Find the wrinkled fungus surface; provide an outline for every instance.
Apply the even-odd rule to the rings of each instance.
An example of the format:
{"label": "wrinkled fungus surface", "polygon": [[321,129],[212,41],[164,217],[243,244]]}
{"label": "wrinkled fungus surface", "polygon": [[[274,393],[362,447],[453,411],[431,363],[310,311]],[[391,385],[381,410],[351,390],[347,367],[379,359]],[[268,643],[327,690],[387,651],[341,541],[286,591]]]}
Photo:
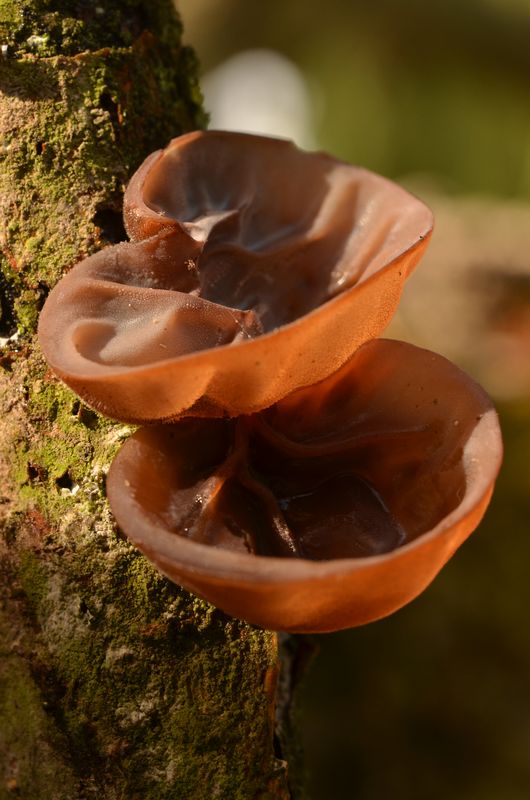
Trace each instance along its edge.
{"label": "wrinkled fungus surface", "polygon": [[104,249],[73,268],[50,293],[39,322],[40,343],[50,366],[84,400],[110,417],[139,423],[175,419],[184,412],[196,416],[233,416],[261,411],[298,388],[315,383],[337,370],[363,343],[381,334],[397,306],[403,283],[421,255],[432,230],[432,214],[422,202],[384,178],[321,153],[305,153],[286,140],[223,132],[197,132],[174,139],[166,149],[152,154],[133,176],[125,196],[124,218],[131,241]]}
{"label": "wrinkled fungus surface", "polygon": [[379,340],[364,344],[338,372],[312,387],[304,388],[258,414],[237,419],[184,419],[171,425],[157,425],[139,430],[123,447],[110,469],[107,494],[120,527],[163,573],[233,615],[268,628],[296,631],[326,631],[362,624],[390,613],[420,593],[479,522],[489,499],[501,457],[501,442],[497,418],[488,398],[479,386],[444,358],[406,343]]}
{"label": "wrinkled fungus surface", "polygon": [[478,523],[490,497],[502,453],[498,421],[487,395],[467,376],[443,358],[410,345],[376,339],[395,311],[404,282],[422,253],[432,230],[432,214],[420,201],[385,179],[321,153],[305,153],[287,141],[235,133],[197,132],[173,140],[166,149],[152,154],[133,176],[125,195],[124,220],[131,241],[102,250],[73,268],[51,292],[40,317],[38,336],[51,368],[88,403],[113,418],[150,424],[125,443],[108,472],[108,498],[121,529],[164,574],[231,614],[267,628],[294,631],[327,631],[362,624],[389,614],[419,594]]}

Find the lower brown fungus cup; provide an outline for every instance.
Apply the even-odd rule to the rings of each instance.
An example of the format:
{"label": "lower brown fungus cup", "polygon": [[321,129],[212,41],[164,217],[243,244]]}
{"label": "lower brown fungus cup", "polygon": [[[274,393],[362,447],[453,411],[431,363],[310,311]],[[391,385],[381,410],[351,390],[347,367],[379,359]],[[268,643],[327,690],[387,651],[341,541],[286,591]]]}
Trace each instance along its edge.
{"label": "lower brown fungus cup", "polygon": [[360,625],[388,615],[419,595],[480,521],[491,495],[503,452],[497,416],[486,393],[464,373],[442,357],[405,343],[378,339],[363,345],[338,372],[314,386],[299,390],[262,413],[234,420],[192,419],[141,429],[122,447],[110,469],[107,486],[110,505],[120,527],[163,574],[232,615],[265,628],[298,632],[325,632]]}

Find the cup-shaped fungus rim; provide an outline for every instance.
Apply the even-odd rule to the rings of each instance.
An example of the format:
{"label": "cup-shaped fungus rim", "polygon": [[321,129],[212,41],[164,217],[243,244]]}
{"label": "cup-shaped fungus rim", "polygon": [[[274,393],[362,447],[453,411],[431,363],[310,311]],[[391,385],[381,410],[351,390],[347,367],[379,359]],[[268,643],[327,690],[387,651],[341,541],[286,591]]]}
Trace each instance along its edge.
{"label": "cup-shaped fungus rim", "polygon": [[432,231],[432,213],[422,202],[388,180],[323,154],[303,152],[287,141],[258,136],[212,131],[191,133],[173,140],[165,150],[151,154],[133,177],[126,193],[124,215],[132,241],[107,248],[76,265],[50,293],[39,320],[39,337],[44,354],[54,372],[83,399],[109,417],[131,422],[169,421],[185,413],[197,416],[233,416],[258,412],[301,387],[311,385],[337,370],[361,344],[381,334],[395,311],[404,282],[422,254]]}
{"label": "cup-shaped fungus rim", "polygon": [[[336,447],[341,436],[351,443],[358,434],[371,434],[376,452],[371,460],[369,447],[361,452],[374,471],[363,476],[374,480],[383,500],[400,523],[411,528],[411,538],[395,548],[369,557],[318,559],[256,555],[192,541],[168,523],[168,508],[147,508],[141,494],[164,483],[163,471],[172,458],[168,437],[191,421],[142,429],[123,445],[110,468],[107,487],[111,508],[121,529],[163,574],[232,615],[265,628],[297,632],[325,632],[364,624],[388,615],[416,597],[428,585],[458,547],[477,526],[489,501],[503,454],[498,418],[487,395],[473,380],[444,358],[409,344],[387,340],[376,340],[363,345],[336,375],[292,395],[257,417],[281,438],[299,414],[300,425],[292,430],[292,441],[318,447]],[[378,462],[382,460],[381,474],[388,476],[388,462],[394,469],[385,486],[377,486]],[[170,486],[170,504],[179,502]],[[317,399],[311,409],[311,395],[315,391]],[[358,387],[362,397],[358,399],[352,390]],[[338,424],[332,420],[338,408]]]}

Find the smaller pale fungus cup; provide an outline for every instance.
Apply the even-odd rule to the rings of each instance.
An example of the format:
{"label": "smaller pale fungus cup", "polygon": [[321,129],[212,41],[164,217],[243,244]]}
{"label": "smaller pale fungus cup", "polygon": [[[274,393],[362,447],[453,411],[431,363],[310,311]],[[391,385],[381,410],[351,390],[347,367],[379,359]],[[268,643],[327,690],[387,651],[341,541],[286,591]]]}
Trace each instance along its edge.
{"label": "smaller pale fungus cup", "polygon": [[176,423],[142,428],[122,446],[110,469],[107,486],[110,505],[120,527],[163,574],[232,615],[269,629],[302,632],[324,632],[363,624],[394,612],[421,592],[480,521],[489,500],[503,451],[497,416],[486,393],[464,373],[442,357],[405,343],[377,339],[362,346],[337,373],[310,387],[298,391],[261,413],[236,419],[184,419]]}
{"label": "smaller pale fungus cup", "polygon": [[53,371],[83,399],[109,417],[135,423],[177,419],[181,414],[216,417],[255,413],[304,386],[314,383],[336,371],[363,343],[378,336],[392,318],[405,280],[422,254],[432,229],[432,213],[422,202],[388,180],[320,153],[305,153],[286,140],[216,131],[191,133],[173,140],[166,149],[152,154],[133,176],[125,195],[124,218],[131,241],[102,250],[74,267],[50,293],[39,320],[39,338],[45,356]]}

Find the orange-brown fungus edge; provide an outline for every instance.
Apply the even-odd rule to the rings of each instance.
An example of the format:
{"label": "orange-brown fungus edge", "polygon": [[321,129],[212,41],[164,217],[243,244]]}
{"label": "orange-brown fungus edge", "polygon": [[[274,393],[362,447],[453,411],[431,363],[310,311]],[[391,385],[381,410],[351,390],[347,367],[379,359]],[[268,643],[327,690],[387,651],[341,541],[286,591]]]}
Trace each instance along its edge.
{"label": "orange-brown fungus edge", "polygon": [[476,526],[488,503],[501,459],[502,446],[497,418],[487,395],[470,378],[441,356],[401,342],[378,340],[364,344],[338,372],[318,384],[296,392],[262,413],[233,420],[184,419],[173,424],[140,429],[123,447],[109,470],[108,498],[119,525],[162,573],[231,614],[270,629],[322,632],[363,624],[391,613],[418,595]]}
{"label": "orange-brown fungus edge", "polygon": [[75,266],[50,293],[39,320],[40,346],[54,372],[83,399],[109,417],[134,422],[173,420],[184,414],[217,417],[256,413],[302,387],[312,384],[335,372],[363,343],[381,334],[397,306],[404,281],[420,257],[432,230],[432,214],[424,204],[390,181],[321,153],[305,153],[286,140],[224,132],[196,132],[174,139],[165,150],[152,154],[133,177],[126,193],[124,215],[131,241],[104,249]]}

